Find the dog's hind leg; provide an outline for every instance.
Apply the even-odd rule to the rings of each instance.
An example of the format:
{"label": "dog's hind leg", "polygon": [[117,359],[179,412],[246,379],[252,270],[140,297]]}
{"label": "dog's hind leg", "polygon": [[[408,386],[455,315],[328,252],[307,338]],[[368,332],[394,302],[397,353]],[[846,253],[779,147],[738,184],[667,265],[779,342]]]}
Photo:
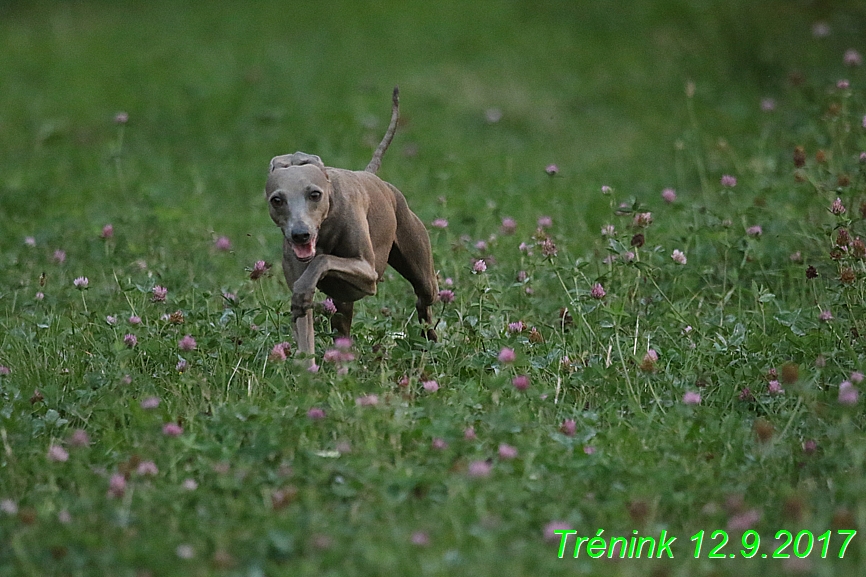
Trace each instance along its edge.
{"label": "dog's hind leg", "polygon": [[431,306],[438,299],[438,291],[435,274],[431,277],[419,273],[418,269],[411,260],[407,259],[395,243],[390,253],[389,264],[411,283],[417,298],[416,303],[416,309],[419,320],[423,326],[422,331],[427,340],[437,341],[438,338],[434,329]]}
{"label": "dog's hind leg", "polygon": [[438,298],[438,285],[434,268],[429,237],[425,227],[418,217],[410,211],[402,194],[397,195],[397,216],[398,222],[396,238],[389,255],[388,263],[411,283],[417,297],[416,306],[419,320],[422,324],[425,337],[433,342],[438,340],[433,324],[431,306]]}

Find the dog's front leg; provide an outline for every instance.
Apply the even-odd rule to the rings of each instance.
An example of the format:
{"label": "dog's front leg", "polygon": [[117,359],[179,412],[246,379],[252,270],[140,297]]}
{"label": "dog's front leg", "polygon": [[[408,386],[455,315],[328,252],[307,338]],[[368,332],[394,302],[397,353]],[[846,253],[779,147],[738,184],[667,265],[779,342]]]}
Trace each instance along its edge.
{"label": "dog's front leg", "polygon": [[296,343],[300,352],[311,355],[307,362],[308,367],[314,364],[312,357],[315,353],[314,342],[313,317],[312,310],[308,309],[304,315],[297,318],[293,318],[293,331]]}
{"label": "dog's front leg", "polygon": [[314,334],[313,315],[311,307],[304,308],[297,305],[295,297],[298,293],[293,292],[292,303],[292,327],[295,341],[300,352],[311,356],[307,361],[307,368],[311,367],[315,363],[312,357],[315,353]]}
{"label": "dog's front leg", "polygon": [[303,273],[295,282],[292,289],[292,301],[291,305],[294,335],[300,352],[313,355],[315,351],[312,307],[313,299],[317,284],[325,276],[335,276],[346,282],[349,287],[349,293],[339,300],[353,301],[364,296],[375,294],[378,276],[373,266],[365,260],[336,257],[331,255],[319,255],[314,258]]}
{"label": "dog's front leg", "polygon": [[346,284],[345,294],[340,296],[338,300],[350,302],[376,293],[376,284],[378,280],[378,276],[372,264],[364,259],[338,257],[331,255],[318,255],[310,263],[302,275],[295,281],[292,291],[292,316],[294,321],[303,317],[311,308],[316,287],[321,279],[326,276],[338,278]]}

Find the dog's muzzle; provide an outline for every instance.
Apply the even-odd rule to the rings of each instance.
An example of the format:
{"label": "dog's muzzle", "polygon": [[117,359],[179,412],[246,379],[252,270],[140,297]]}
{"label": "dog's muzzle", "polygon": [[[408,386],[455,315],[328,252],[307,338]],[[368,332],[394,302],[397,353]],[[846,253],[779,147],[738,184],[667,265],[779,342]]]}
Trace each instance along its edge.
{"label": "dog's muzzle", "polygon": [[302,262],[308,262],[316,255],[316,243],[317,237],[306,230],[298,230],[291,233],[289,240],[296,258]]}

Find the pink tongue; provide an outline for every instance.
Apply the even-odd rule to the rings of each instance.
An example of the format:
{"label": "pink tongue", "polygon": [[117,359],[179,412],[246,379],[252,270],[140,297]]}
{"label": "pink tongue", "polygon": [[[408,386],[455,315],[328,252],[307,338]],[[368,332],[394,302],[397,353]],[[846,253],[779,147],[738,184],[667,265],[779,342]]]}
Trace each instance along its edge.
{"label": "pink tongue", "polygon": [[292,244],[292,247],[297,258],[302,260],[310,258],[314,256],[315,252],[315,246],[314,242],[310,242],[302,245],[296,244]]}

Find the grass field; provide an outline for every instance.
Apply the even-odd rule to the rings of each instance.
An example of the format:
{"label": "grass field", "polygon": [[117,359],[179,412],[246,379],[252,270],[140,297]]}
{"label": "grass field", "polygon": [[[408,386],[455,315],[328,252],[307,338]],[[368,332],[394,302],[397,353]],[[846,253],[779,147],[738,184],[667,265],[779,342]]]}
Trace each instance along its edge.
{"label": "grass field", "polygon": [[[866,351],[866,10],[856,1],[418,2],[93,2],[0,2],[0,575],[515,575],[690,576],[859,575],[866,560],[866,421],[861,398]],[[429,231],[444,299],[435,306],[440,343],[426,343],[419,333],[409,284],[389,271],[376,296],[357,303],[352,349],[322,356],[334,347],[324,307],[316,306],[318,373],[306,372],[294,360],[288,292],[279,269],[281,242],[262,195],[269,158],[297,150],[318,154],[331,166],[363,169],[386,126],[392,86],[401,86],[402,124],[379,174],[402,190]],[[656,539],[638,553],[613,537]]]}

